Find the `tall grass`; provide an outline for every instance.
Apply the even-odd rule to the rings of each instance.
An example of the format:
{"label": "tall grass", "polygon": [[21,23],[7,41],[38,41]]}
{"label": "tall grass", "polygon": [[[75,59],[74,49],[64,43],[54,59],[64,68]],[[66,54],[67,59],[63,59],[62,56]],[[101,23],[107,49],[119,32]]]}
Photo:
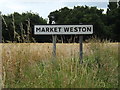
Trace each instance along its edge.
{"label": "tall grass", "polygon": [[3,75],[4,87],[7,88],[117,88],[118,86],[118,74],[117,70],[118,64],[118,52],[117,43],[101,42],[98,40],[94,41],[93,39],[88,42],[90,43],[84,43],[84,51],[83,64],[79,64],[79,44],[73,43],[75,44],[57,44],[57,56],[56,60],[52,60],[52,44],[43,43],[43,44],[36,43],[16,44],[10,43],[12,44],[3,44],[2,58],[3,60]]}

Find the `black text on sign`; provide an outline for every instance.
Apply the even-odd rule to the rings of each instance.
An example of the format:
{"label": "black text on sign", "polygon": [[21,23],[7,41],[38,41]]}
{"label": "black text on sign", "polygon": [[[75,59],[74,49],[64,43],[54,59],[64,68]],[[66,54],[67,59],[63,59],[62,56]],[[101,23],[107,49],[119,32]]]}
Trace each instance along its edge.
{"label": "black text on sign", "polygon": [[52,35],[50,34],[54,35],[55,33],[55,35],[66,34],[70,34],[68,35],[75,34],[93,34],[93,25],[35,25],[34,28],[34,34],[39,35],[43,34],[44,35]]}

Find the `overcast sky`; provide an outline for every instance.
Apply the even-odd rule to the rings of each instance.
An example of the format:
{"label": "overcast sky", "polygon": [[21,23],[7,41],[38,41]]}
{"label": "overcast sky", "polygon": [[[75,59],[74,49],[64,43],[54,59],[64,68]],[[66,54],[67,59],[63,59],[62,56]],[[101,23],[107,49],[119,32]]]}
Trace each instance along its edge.
{"label": "overcast sky", "polygon": [[18,12],[20,13],[28,11],[33,11],[31,12],[37,13],[44,18],[48,18],[46,17],[48,16],[50,12],[57,10],[66,6],[70,8],[73,8],[75,6],[83,6],[81,5],[86,6],[84,5],[91,6],[97,6],[95,7],[103,9],[105,10],[104,13],[106,12],[108,3],[109,0],[0,0],[0,10],[2,13],[3,14],[10,14],[14,12]]}

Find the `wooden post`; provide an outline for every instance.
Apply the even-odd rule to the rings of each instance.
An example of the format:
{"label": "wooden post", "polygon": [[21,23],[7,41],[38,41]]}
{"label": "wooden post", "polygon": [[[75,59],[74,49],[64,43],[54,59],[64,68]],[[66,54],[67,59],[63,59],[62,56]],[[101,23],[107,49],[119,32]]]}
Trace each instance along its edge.
{"label": "wooden post", "polygon": [[54,60],[56,57],[56,40],[57,36],[55,35],[52,36],[53,42],[53,53],[52,51],[53,55]]}
{"label": "wooden post", "polygon": [[79,48],[79,52],[80,56],[79,54],[80,63],[83,63],[83,36],[80,35],[79,38],[79,46],[80,44]]}

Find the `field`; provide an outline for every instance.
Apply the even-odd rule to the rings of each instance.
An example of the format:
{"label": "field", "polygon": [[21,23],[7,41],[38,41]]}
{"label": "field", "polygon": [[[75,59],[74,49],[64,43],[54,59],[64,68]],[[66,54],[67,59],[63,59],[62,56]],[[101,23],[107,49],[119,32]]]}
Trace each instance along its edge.
{"label": "field", "polygon": [[81,65],[79,62],[79,44],[75,43],[68,44],[64,43],[58,43],[57,46],[57,55],[56,59],[53,59],[52,54],[52,44],[48,43],[5,43],[1,45],[2,49],[2,54],[3,72],[2,70],[3,87],[8,88],[117,88],[118,86],[118,74],[117,70],[118,64],[118,43],[111,43],[106,41],[102,42],[97,41],[95,42],[91,41],[88,43],[84,43],[83,45],[84,49],[83,54],[83,62]]}

